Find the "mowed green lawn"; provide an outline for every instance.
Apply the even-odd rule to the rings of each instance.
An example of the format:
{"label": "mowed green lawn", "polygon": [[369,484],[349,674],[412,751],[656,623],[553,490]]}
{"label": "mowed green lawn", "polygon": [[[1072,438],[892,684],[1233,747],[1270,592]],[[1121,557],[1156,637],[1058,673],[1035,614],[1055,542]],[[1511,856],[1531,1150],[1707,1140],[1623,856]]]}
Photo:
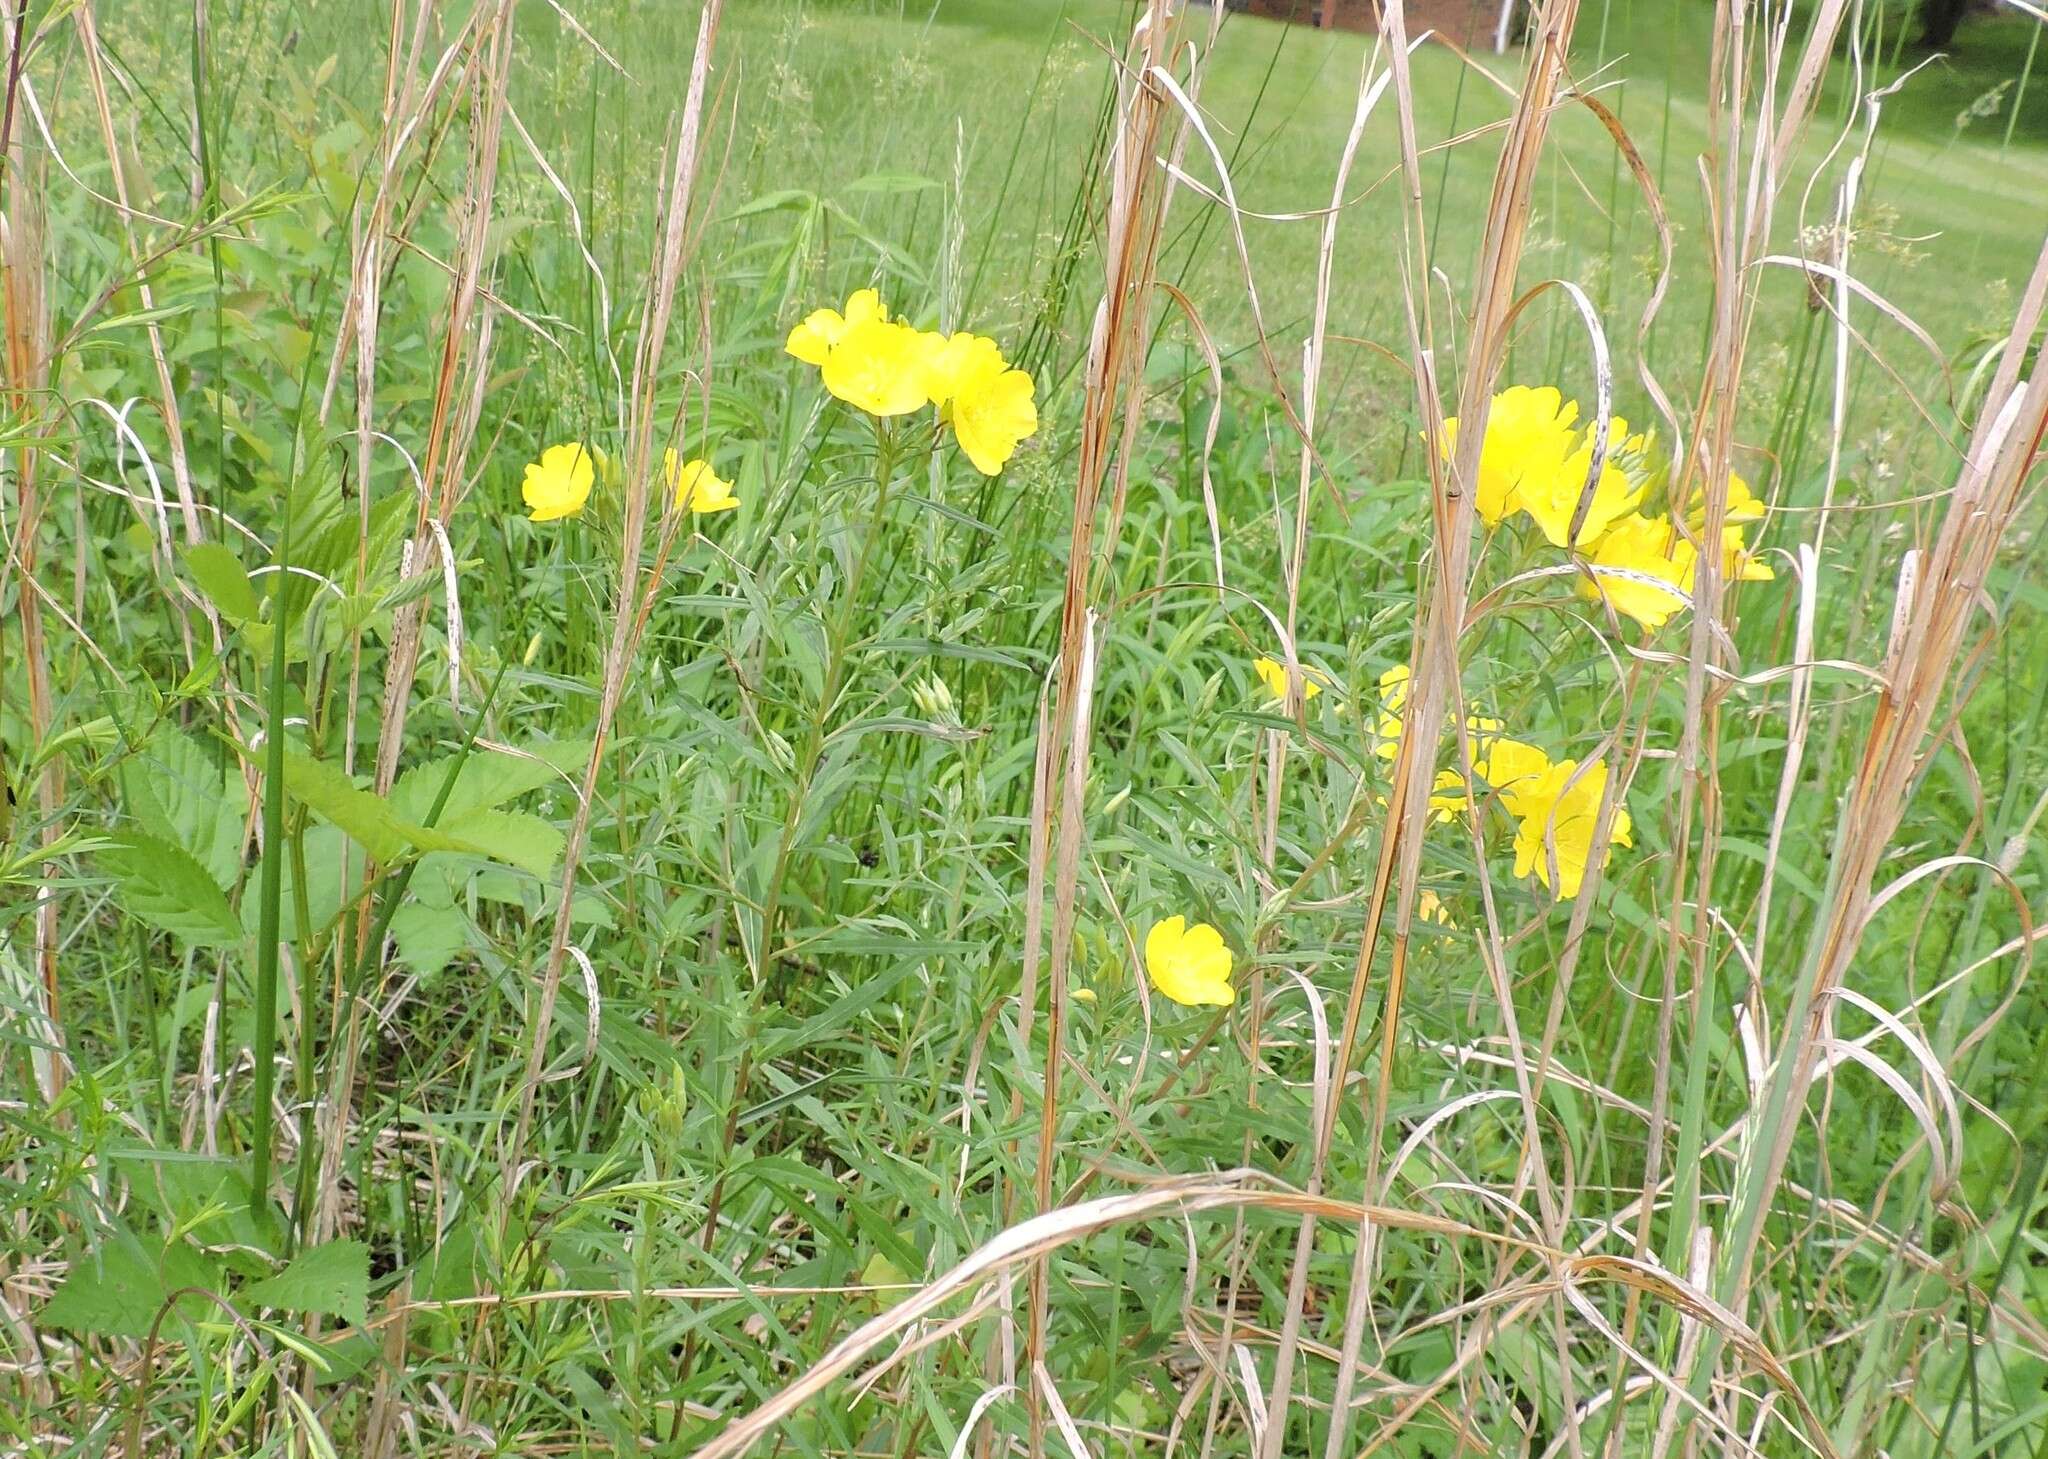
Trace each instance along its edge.
{"label": "mowed green lawn", "polygon": [[[901,240],[937,211],[904,210],[897,194],[863,196],[848,185],[873,173],[914,173],[943,182],[960,170],[974,245],[993,235],[980,289],[997,300],[1025,289],[1043,267],[1102,104],[1104,50],[1122,46],[1132,7],[1100,0],[1025,5],[996,0],[806,5],[741,0],[728,14],[729,70],[753,136],[726,187],[730,203],[769,188],[809,188],[840,199],[881,235]],[[1960,59],[1931,63],[1885,101],[1863,179],[1851,268],[1948,344],[1998,317],[1997,283],[2023,281],[2048,213],[2048,77],[2030,77],[2021,128],[2006,147],[2004,112],[1957,131],[1953,116],[2025,60],[2026,18],[1971,23]],[[1199,106],[1244,209],[1269,215],[1325,208],[1374,39],[1230,15],[1206,70]],[[1636,0],[1583,13],[1575,71],[1620,116],[1655,174],[1675,230],[1676,274],[1665,316],[1682,344],[1697,324],[1707,265],[1697,166],[1707,146],[1706,70],[1712,7]],[[1539,199],[1525,280],[1563,277],[1591,287],[1616,338],[1632,335],[1657,245],[1648,210],[1600,125],[1573,106],[1556,123],[1561,140]],[[1426,157],[1433,258],[1455,287],[1466,283],[1499,143],[1493,132],[1444,148],[1444,140],[1502,118],[1522,53],[1477,58],[1492,80],[1433,44],[1414,56],[1416,118]],[[1333,330],[1395,341],[1399,216],[1390,176],[1399,163],[1391,96],[1372,117],[1348,184],[1335,273]],[[1245,221],[1260,302],[1274,331],[1294,334],[1311,300],[1316,223]],[[1195,296],[1223,337],[1242,345],[1250,317],[1221,211],[1184,192],[1175,202],[1183,255],[1197,251]],[[1846,130],[1845,156],[1865,143],[1840,62],[1774,231],[1782,252],[1797,252],[1800,228],[1832,220],[1839,167],[1802,200],[1804,181]],[[686,37],[638,14],[618,21],[620,51],[648,58],[634,80],[659,101],[673,95],[687,61]],[[1213,187],[1217,170],[1191,146],[1188,172]],[[1772,298],[1796,306],[1803,287],[1788,271]]]}

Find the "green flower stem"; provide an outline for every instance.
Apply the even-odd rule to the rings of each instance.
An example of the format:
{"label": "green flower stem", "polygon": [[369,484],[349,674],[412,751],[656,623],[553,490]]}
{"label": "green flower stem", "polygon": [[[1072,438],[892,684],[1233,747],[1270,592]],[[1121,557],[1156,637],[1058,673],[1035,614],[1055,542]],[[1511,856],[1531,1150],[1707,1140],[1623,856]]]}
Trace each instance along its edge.
{"label": "green flower stem", "polygon": [[314,1070],[315,1050],[315,1008],[318,1001],[318,978],[321,959],[312,949],[308,875],[304,843],[306,818],[303,808],[294,814],[287,838],[292,859],[295,926],[294,953],[299,977],[298,1052],[294,1074],[300,1133],[297,1172],[292,1209],[298,1243],[303,1244],[311,1238],[312,1176],[318,1165]]}
{"label": "green flower stem", "polygon": [[[853,619],[886,515],[895,469],[907,454],[892,428],[878,421],[875,469],[876,493],[856,555],[829,627],[821,694],[798,756],[796,778],[778,842],[774,864],[762,901],[755,972],[740,1041],[740,1054],[724,1125],[722,1148],[730,1156],[752,1077],[755,1034],[772,979],[775,931],[804,805],[827,739],[826,726],[844,681]],[[715,1236],[722,1202],[725,1172],[722,1168],[710,1187],[700,1244],[708,1251]],[[692,1370],[696,1344],[694,1332],[686,1344],[681,1363],[683,1373]],[[920,445],[928,457],[935,438],[928,435]]]}
{"label": "green flower stem", "polygon": [[749,1025],[760,1007],[760,990],[770,982],[775,931],[803,807],[823,753],[827,723],[843,686],[853,621],[862,588],[887,511],[895,471],[904,454],[898,437],[886,423],[878,423],[875,472],[876,494],[854,561],[829,628],[821,693],[798,756],[795,785],[787,809],[769,882],[763,897],[756,960],[755,995],[750,1010]]}
{"label": "green flower stem", "polygon": [[[265,759],[262,850],[255,991],[254,1066],[250,1185],[252,1210],[268,1216],[273,1128],[272,1110],[281,916],[285,790],[284,749],[287,651],[286,590],[288,574],[278,573],[274,595],[272,658],[265,724]],[[278,561],[290,563],[292,492],[284,492]]]}

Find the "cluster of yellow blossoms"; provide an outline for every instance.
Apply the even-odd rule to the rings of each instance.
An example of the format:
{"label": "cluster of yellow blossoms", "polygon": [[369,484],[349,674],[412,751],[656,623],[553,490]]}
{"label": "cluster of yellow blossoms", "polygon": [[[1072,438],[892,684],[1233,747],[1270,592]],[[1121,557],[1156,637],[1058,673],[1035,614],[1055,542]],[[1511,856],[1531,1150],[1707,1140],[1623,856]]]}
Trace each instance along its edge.
{"label": "cluster of yellow blossoms", "polygon": [[[1473,769],[1517,822],[1515,876],[1536,878],[1565,901],[1578,896],[1591,859],[1593,835],[1607,776],[1606,762],[1596,760],[1583,767],[1575,759],[1552,760],[1540,747],[1502,734],[1502,721],[1478,713],[1476,707],[1467,710],[1466,728],[1473,741]],[[1381,675],[1375,754],[1390,761],[1398,752],[1410,676],[1408,665],[1397,665]],[[1438,771],[1429,805],[1436,822],[1453,820],[1468,803],[1470,792],[1459,770]],[[1625,806],[1616,805],[1610,825],[1608,855],[1613,844],[1632,846],[1632,823]],[[1555,847],[1555,868],[1549,853]]]}
{"label": "cluster of yellow blossoms", "polygon": [[[881,420],[933,406],[977,471],[996,476],[1038,424],[1032,376],[1008,364],[995,340],[965,332],[942,335],[890,319],[875,289],[863,289],[850,296],[843,311],[816,309],[791,330],[785,345],[787,353],[818,368],[829,393]],[[615,477],[614,465],[600,448],[575,441],[548,446],[525,470],[521,493],[531,519],[541,523],[580,515],[598,481]],[[682,461],[673,449],[664,452],[663,476],[676,510],[705,515],[737,508],[732,482],[720,477],[705,459]]]}
{"label": "cluster of yellow blossoms", "polygon": [[[1553,546],[1583,552],[1589,575],[1580,585],[1581,594],[1656,630],[1690,602],[1698,556],[1694,541],[1704,528],[1705,494],[1696,490],[1688,506],[1686,535],[1671,519],[1638,512],[1652,480],[1664,474],[1652,433],[1631,433],[1626,419],[1612,416],[1600,472],[1576,533],[1571,529],[1592,470],[1594,428],[1578,429],[1578,406],[1553,387],[1514,386],[1492,397],[1479,459],[1474,507],[1489,526],[1497,526],[1518,512],[1528,516]],[[1721,565],[1726,580],[1771,580],[1770,567],[1747,551],[1742,528],[1763,518],[1765,509],[1740,476],[1729,474]],[[1447,458],[1455,448],[1458,422],[1447,419],[1441,449]]]}
{"label": "cluster of yellow blossoms", "polygon": [[[1464,725],[1473,742],[1472,769],[1516,822],[1514,876],[1535,879],[1563,901],[1578,897],[1593,859],[1593,842],[1609,771],[1605,761],[1553,760],[1541,747],[1503,734],[1504,723],[1469,705]],[[1175,914],[1152,925],[1143,948],[1145,970],[1154,989],[1178,1004],[1229,1006],[1235,999],[1232,953],[1216,928]],[[1373,746],[1375,757],[1392,761],[1398,753],[1411,675],[1406,664],[1392,667],[1379,677]],[[1430,817],[1439,824],[1454,820],[1470,803],[1471,791],[1459,770],[1438,770],[1429,802]],[[1254,660],[1253,669],[1273,704],[1284,704],[1289,686],[1288,670],[1283,661],[1263,655]],[[1605,867],[1615,844],[1633,847],[1631,818],[1624,804],[1614,806],[1600,864]],[[1301,663],[1295,680],[1305,703],[1335,684],[1323,670]],[[1416,910],[1425,921],[1451,926],[1450,911],[1433,891],[1422,891]]]}
{"label": "cluster of yellow blossoms", "polygon": [[1008,365],[994,339],[963,332],[948,335],[918,330],[904,321],[890,319],[876,289],[857,290],[842,311],[816,309],[790,331],[785,347],[789,355],[818,367],[823,384],[833,396],[877,418],[899,417],[933,405],[976,470],[989,477],[998,474],[1021,442],[1038,429],[1032,376]]}
{"label": "cluster of yellow blossoms", "polygon": [[[525,470],[521,494],[531,520],[539,523],[575,516],[581,513],[601,472],[609,482],[617,474],[603,450],[576,442],[548,446]],[[731,480],[720,478],[706,460],[696,458],[682,463],[674,449],[666,449],[663,458],[664,482],[676,510],[707,516],[738,507]]]}

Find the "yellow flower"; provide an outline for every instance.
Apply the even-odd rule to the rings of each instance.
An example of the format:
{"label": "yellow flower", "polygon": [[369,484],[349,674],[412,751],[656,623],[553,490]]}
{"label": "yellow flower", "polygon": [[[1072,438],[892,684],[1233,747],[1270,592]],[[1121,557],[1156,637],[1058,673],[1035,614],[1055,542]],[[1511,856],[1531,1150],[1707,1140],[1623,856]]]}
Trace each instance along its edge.
{"label": "yellow flower", "polygon": [[[1744,478],[1733,472],[1728,475],[1724,524],[1737,526],[1762,520],[1766,514],[1766,506],[1753,493]],[[1690,501],[1687,522],[1696,535],[1704,530],[1707,505],[1704,490],[1696,487]]]}
{"label": "yellow flower", "polygon": [[1379,675],[1378,686],[1382,708],[1378,717],[1375,753],[1378,758],[1390,760],[1397,755],[1402,729],[1401,713],[1405,705],[1411,674],[1408,664],[1398,664]]}
{"label": "yellow flower", "polygon": [[1215,928],[1202,922],[1189,927],[1184,917],[1176,915],[1154,924],[1147,933],[1144,950],[1145,965],[1152,985],[1171,1000],[1185,1006],[1234,1004],[1236,993],[1229,980],[1233,964],[1232,953]]}
{"label": "yellow flower", "polygon": [[1722,574],[1724,581],[1771,581],[1776,577],[1773,569],[1758,556],[1748,551],[1745,545],[1742,530],[1738,527],[1730,526],[1723,529]]}
{"label": "yellow flower", "polygon": [[960,446],[975,469],[985,476],[996,476],[1011,457],[1019,443],[1036,432],[1038,423],[1034,399],[1034,381],[1028,373],[1011,367],[992,372],[984,368],[962,379],[947,404],[947,416]]}
{"label": "yellow flower", "polygon": [[1424,921],[1432,922],[1445,927],[1456,927],[1448,908],[1434,891],[1426,888],[1419,891],[1414,915]]}
{"label": "yellow flower", "polygon": [[[1499,736],[1504,723],[1496,718],[1479,714],[1476,705],[1469,707],[1465,727],[1474,740],[1475,769],[1496,789],[1523,777],[1531,769],[1548,765],[1547,757],[1534,747]],[[1412,673],[1407,665],[1399,664],[1381,674],[1378,681],[1381,704],[1374,751],[1378,758],[1390,760],[1397,756],[1402,730],[1401,713],[1404,709]],[[1499,779],[1487,767],[1497,758]]]}
{"label": "yellow flower", "polygon": [[[1273,701],[1277,703],[1285,702],[1287,687],[1287,671],[1284,663],[1262,655],[1254,661],[1254,669]],[[1322,692],[1322,687],[1330,682],[1329,677],[1320,670],[1304,664],[1299,666],[1304,701],[1311,700]]]}
{"label": "yellow flower", "polygon": [[876,417],[890,417],[913,412],[929,402],[924,383],[925,363],[931,353],[934,336],[925,336],[906,324],[874,318],[850,323],[826,354],[821,366],[821,377],[830,394]]}
{"label": "yellow flower", "polygon": [[539,461],[526,465],[521,494],[531,520],[538,522],[579,515],[589,495],[595,478],[595,466],[591,451],[580,443],[571,442],[548,447],[542,452]]}
{"label": "yellow flower", "polygon": [[[1568,758],[1553,765],[1518,797],[1520,822],[1515,841],[1515,876],[1535,875],[1547,889],[1551,886],[1550,848],[1555,847],[1558,898],[1568,901],[1579,894],[1588,865],[1601,797],[1608,777],[1605,761],[1595,761],[1574,784],[1570,780],[1579,763]],[[1632,847],[1632,824],[1625,807],[1617,805],[1613,813],[1608,847],[1602,858],[1603,867],[1611,856],[1612,843]]]}
{"label": "yellow flower", "polygon": [[1444,825],[1453,822],[1471,802],[1463,776],[1451,768],[1437,771],[1434,782],[1434,791],[1428,801],[1432,824]]}
{"label": "yellow flower", "polygon": [[822,367],[829,353],[841,340],[851,326],[862,323],[885,321],[887,316],[876,290],[870,288],[857,291],[848,299],[844,315],[831,309],[815,310],[791,330],[785,345],[788,354],[809,364]]}
{"label": "yellow flower", "polygon": [[1519,814],[1522,793],[1538,783],[1551,767],[1547,754],[1536,746],[1504,736],[1492,736],[1480,740],[1475,746],[1474,769],[1491,787],[1500,793],[1502,802],[1511,814]]}
{"label": "yellow flower", "polygon": [[926,335],[928,353],[924,361],[924,387],[932,403],[942,409],[966,389],[984,380],[1000,376],[1008,367],[996,342],[990,338],[958,331],[950,336]]}
{"label": "yellow flower", "polygon": [[712,514],[736,508],[740,503],[732,493],[732,481],[718,477],[707,461],[697,458],[679,465],[677,452],[671,448],[664,451],[664,477],[672,491],[675,508],[699,514]]}
{"label": "yellow flower", "polygon": [[1590,550],[1592,581],[1581,579],[1579,592],[1595,602],[1604,597],[1617,611],[1652,629],[1659,628],[1690,601],[1697,554],[1691,543],[1675,531],[1671,523],[1631,513],[1617,521]]}
{"label": "yellow flower", "polygon": [[1591,470],[1594,431],[1589,427],[1551,473],[1531,473],[1523,478],[1517,493],[1517,504],[1533,519],[1554,547],[1583,546],[1596,540],[1610,525],[1641,502],[1645,489],[1631,481],[1619,462],[1633,444],[1639,455],[1644,438],[1629,436],[1625,419],[1611,416],[1608,453],[1603,457],[1598,482],[1575,540],[1567,536]]}
{"label": "yellow flower", "polygon": [[[1550,481],[1572,449],[1577,406],[1553,387],[1514,386],[1492,397],[1479,459],[1474,507],[1489,526],[1496,526],[1521,505],[1518,495],[1526,481]],[[1458,422],[1454,416],[1445,421],[1441,452],[1447,461],[1455,453]]]}

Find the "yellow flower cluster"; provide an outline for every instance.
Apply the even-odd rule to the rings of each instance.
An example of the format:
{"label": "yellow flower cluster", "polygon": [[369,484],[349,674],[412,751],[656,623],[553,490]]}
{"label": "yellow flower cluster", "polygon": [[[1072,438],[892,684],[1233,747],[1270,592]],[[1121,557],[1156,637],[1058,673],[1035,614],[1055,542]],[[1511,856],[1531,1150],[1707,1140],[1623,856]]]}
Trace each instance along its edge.
{"label": "yellow flower cluster", "polygon": [[[1578,406],[1553,387],[1514,386],[1492,397],[1479,462],[1474,506],[1488,526],[1497,526],[1519,511],[1529,517],[1553,546],[1584,552],[1589,574],[1580,584],[1580,593],[1656,630],[1690,602],[1698,556],[1694,542],[1668,518],[1648,516],[1638,511],[1652,479],[1664,473],[1651,433],[1632,433],[1625,418],[1612,417],[1600,472],[1576,534],[1571,529],[1591,472],[1595,430],[1577,428]],[[1766,510],[1739,475],[1729,475],[1722,545],[1722,574],[1729,580],[1770,580],[1771,568],[1748,552],[1742,528],[1763,518]],[[1695,540],[1704,526],[1705,496],[1696,490],[1688,509],[1687,526]],[[1447,419],[1441,449],[1447,460],[1455,449],[1458,422]]]}
{"label": "yellow flower cluster", "polygon": [[[1503,722],[1471,708],[1467,712],[1466,727],[1473,740],[1473,769],[1517,822],[1515,876],[1534,876],[1565,901],[1577,897],[1591,858],[1593,836],[1608,769],[1603,761],[1594,761],[1581,772],[1579,762],[1569,759],[1553,762],[1540,747],[1502,734]],[[1411,673],[1407,665],[1397,665],[1379,676],[1380,699],[1375,754],[1390,760],[1397,754]],[[1434,822],[1452,821],[1469,804],[1470,792],[1459,770],[1438,770],[1429,807]],[[1632,822],[1624,805],[1615,806],[1603,867],[1614,843],[1632,847]],[[1555,881],[1549,852],[1555,847]]]}
{"label": "yellow flower cluster", "polygon": [[[571,441],[545,448],[537,461],[526,465],[521,493],[531,521],[544,522],[580,515],[602,470],[608,482],[616,478],[610,459],[598,448]],[[675,449],[664,450],[663,478],[676,510],[706,515],[732,510],[739,505],[731,481],[718,477],[708,462],[700,458],[681,463]]]}
{"label": "yellow flower cluster", "polygon": [[918,330],[903,320],[891,320],[875,289],[862,289],[848,298],[844,311],[818,308],[792,329],[784,346],[789,355],[817,367],[830,394],[879,419],[905,415],[932,405],[976,470],[989,477],[998,474],[1021,442],[1038,429],[1032,376],[1009,365],[994,340],[965,332],[948,335]]}

